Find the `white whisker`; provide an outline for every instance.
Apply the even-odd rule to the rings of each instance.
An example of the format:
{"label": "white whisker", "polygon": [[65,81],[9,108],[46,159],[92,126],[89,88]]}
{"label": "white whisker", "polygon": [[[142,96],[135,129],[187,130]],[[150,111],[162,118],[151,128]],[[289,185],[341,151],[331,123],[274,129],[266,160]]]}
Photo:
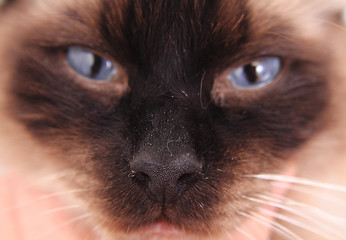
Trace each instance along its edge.
{"label": "white whisker", "polygon": [[73,190],[58,192],[53,193],[45,195],[42,196],[22,203],[17,204],[11,207],[3,209],[0,210],[0,214],[3,214],[8,212],[11,211],[22,208],[34,203],[52,198],[66,195],[70,194],[79,193],[85,192],[91,190],[89,189],[76,189],[78,190]]}
{"label": "white whisker", "polygon": [[75,209],[80,208],[82,207],[78,205],[72,205],[70,206],[58,208],[53,209],[49,210],[48,210],[40,213],[38,214],[42,216],[51,214],[67,210]]}
{"label": "white whisker", "polygon": [[276,196],[273,194],[267,194],[267,196],[260,194],[256,195],[260,197],[270,201],[274,201],[276,199],[282,202],[287,205],[300,208],[300,210],[302,210],[306,211],[311,214],[315,217],[319,217],[322,219],[327,219],[334,224],[341,224],[344,229],[346,226],[346,219],[342,218],[332,215],[327,212],[323,211],[323,210],[313,206],[298,202],[288,198],[281,196]]}
{"label": "white whisker", "polygon": [[336,238],[330,234],[327,233],[323,231],[321,231],[317,228],[313,228],[310,226],[301,221],[285,216],[279,213],[275,213],[264,208],[260,209],[267,214],[271,216],[276,218],[293,225],[302,229],[304,229],[312,233],[316,234],[329,240],[335,239],[336,240],[342,240],[342,238]]}
{"label": "white whisker", "polygon": [[[344,32],[346,31],[345,27],[333,22],[324,20],[323,19],[322,23],[329,25],[336,28],[337,29],[338,29]],[[342,21],[345,21],[343,18]]]}
{"label": "white whisker", "polygon": [[[317,224],[316,229],[323,229],[324,234],[330,234],[338,237],[342,237],[344,235],[334,229],[329,228],[328,225],[323,224],[320,219],[325,219],[325,215],[323,216],[318,216],[318,214],[314,214],[310,215],[305,211],[307,209],[295,209],[278,202],[279,201],[281,201],[279,199],[275,199],[264,195],[259,195],[258,194],[259,198],[249,197],[245,198],[249,200],[258,203],[265,204],[279,208],[293,214],[297,216],[305,219],[309,221],[309,223],[314,223],[316,226]],[[335,223],[334,219],[332,222]],[[311,226],[309,229],[312,230]],[[319,217],[319,219],[316,218]]]}
{"label": "white whisker", "polygon": [[232,240],[234,239],[231,233],[227,231],[226,230],[226,234],[229,239]]}
{"label": "white whisker", "polygon": [[[344,200],[333,197],[329,194],[326,194],[322,193],[316,189],[312,189],[308,186],[296,185],[291,185],[290,187],[289,185],[289,190],[301,193],[308,195],[313,196],[317,198],[322,199],[330,203],[339,205],[341,207],[346,208],[346,205]],[[274,182],[273,184],[275,184],[275,187],[279,187],[283,186],[279,183]]]}
{"label": "white whisker", "polygon": [[247,175],[243,177],[253,178],[261,180],[270,181],[283,182],[295,184],[304,185],[312,187],[320,188],[324,189],[346,193],[346,187],[344,186],[339,185],[322,183],[309,180],[297,177],[281,175],[269,174],[260,174],[256,175]]}
{"label": "white whisker", "polygon": [[75,173],[75,171],[69,170],[64,170],[66,171],[56,172],[58,173],[53,173],[51,174],[40,178],[40,183],[50,182],[55,181],[62,178],[66,176],[69,176]]}
{"label": "white whisker", "polygon": [[251,240],[256,240],[252,235],[241,228],[239,227],[235,227],[236,232],[237,231],[246,237]]}
{"label": "white whisker", "polygon": [[286,239],[293,240],[303,240],[301,237],[294,233],[290,230],[279,223],[260,215],[253,212],[250,214],[249,214],[242,212],[236,212],[239,214],[244,217],[252,219],[260,223],[261,224],[271,228],[275,232],[280,235]]}
{"label": "white whisker", "polygon": [[209,239],[212,240],[214,240],[214,238],[212,234],[209,230],[207,230],[208,236],[209,234]]}
{"label": "white whisker", "polygon": [[82,238],[83,240],[94,239],[99,239],[99,240],[103,239],[98,233],[98,229],[97,225],[93,224],[93,227],[92,225],[88,226],[88,228],[89,230],[85,232],[84,237]]}
{"label": "white whisker", "polygon": [[83,238],[83,240],[88,240],[92,238],[93,240],[94,238],[93,233],[94,235],[93,230],[94,229],[90,229],[87,233],[86,232]]}
{"label": "white whisker", "polygon": [[[314,50],[316,51],[316,49],[311,47],[311,46],[304,44],[301,42],[300,42],[296,39],[287,35],[288,34],[284,34],[276,32],[268,32],[268,34],[272,35],[274,37],[278,37],[284,40],[292,43],[305,49]],[[318,49],[317,51],[322,51]]]}
{"label": "white whisker", "polygon": [[89,214],[83,214],[83,215],[73,218],[53,228],[48,231],[45,232],[39,235],[36,239],[39,240],[48,236],[48,235],[53,233],[62,228],[66,226],[74,223],[87,218],[91,215]]}

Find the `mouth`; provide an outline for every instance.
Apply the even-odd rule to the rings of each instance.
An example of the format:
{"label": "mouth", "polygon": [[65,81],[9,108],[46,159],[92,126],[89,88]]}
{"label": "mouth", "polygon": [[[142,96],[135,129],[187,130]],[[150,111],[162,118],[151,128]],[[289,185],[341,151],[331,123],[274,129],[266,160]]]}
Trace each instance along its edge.
{"label": "mouth", "polygon": [[167,222],[168,221],[161,220],[154,224],[149,226],[146,226],[138,230],[136,234],[139,236],[141,236],[145,239],[185,239],[189,234],[185,231]]}
{"label": "mouth", "polygon": [[[264,240],[270,239],[274,232],[280,234],[278,231],[282,230],[275,221],[275,216],[277,213],[279,208],[276,206],[280,203],[274,201],[261,199],[255,196],[253,197],[246,197],[244,200],[250,201],[255,203],[257,207],[248,212],[241,212],[240,210],[237,214],[243,218],[238,224],[226,227],[227,231],[226,230],[214,233],[211,233],[213,239],[222,240],[245,240],[249,239]],[[196,232],[191,232],[164,219],[161,219],[152,224],[146,225],[133,232],[132,233],[133,238],[126,238],[129,239],[154,240],[158,239],[167,240],[181,240],[210,239],[210,236]],[[279,199],[285,196],[290,185],[289,183],[275,182],[267,192]],[[294,168],[290,168],[282,174],[288,176],[293,176],[295,172]]]}

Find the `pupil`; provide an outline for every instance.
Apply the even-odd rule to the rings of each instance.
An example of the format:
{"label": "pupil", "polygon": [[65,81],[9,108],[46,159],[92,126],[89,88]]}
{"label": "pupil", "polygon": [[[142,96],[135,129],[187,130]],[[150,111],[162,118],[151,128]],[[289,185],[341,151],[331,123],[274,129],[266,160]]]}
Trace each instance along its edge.
{"label": "pupil", "polygon": [[258,79],[257,76],[257,71],[256,66],[251,65],[253,64],[249,64],[245,66],[244,67],[244,72],[247,78],[248,82],[252,84],[256,83]]}
{"label": "pupil", "polygon": [[101,57],[94,55],[94,63],[91,70],[91,77],[97,77],[98,73],[99,74],[102,67],[103,59]]}

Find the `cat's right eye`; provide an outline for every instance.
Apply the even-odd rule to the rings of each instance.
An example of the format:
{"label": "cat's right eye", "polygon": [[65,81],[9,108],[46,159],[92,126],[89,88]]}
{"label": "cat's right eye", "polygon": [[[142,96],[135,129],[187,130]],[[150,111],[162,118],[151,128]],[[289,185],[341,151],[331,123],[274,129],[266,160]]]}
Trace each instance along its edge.
{"label": "cat's right eye", "polygon": [[[267,87],[275,85],[274,83],[279,79],[280,74],[283,70],[283,64],[281,58],[273,56],[268,57],[258,58],[257,60],[251,61],[246,64],[240,65],[239,67],[224,71],[224,73],[219,76],[215,79],[213,87],[211,93],[212,97],[217,104],[221,106],[225,105],[228,100],[235,96],[238,99],[250,99],[254,96],[266,92]],[[250,94],[252,97],[249,97]]]}
{"label": "cat's right eye", "polygon": [[237,88],[242,89],[256,89],[264,87],[272,83],[277,77],[281,70],[281,62],[280,58],[276,57],[266,57],[268,58],[263,58],[252,62],[243,66],[237,68],[231,72],[228,76],[228,81],[232,84]]}
{"label": "cat's right eye", "polygon": [[108,81],[113,75],[117,73],[117,69],[115,65],[111,61],[107,59],[97,55],[94,53],[84,49],[77,47],[69,47],[67,51],[67,60],[70,66],[79,74],[92,80],[101,81]]}

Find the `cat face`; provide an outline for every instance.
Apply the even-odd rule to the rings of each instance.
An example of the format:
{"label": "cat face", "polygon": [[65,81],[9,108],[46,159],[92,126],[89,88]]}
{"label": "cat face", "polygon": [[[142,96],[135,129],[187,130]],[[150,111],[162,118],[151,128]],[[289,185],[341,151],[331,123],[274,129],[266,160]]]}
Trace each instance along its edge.
{"label": "cat face", "polygon": [[[9,37],[0,44],[2,69],[5,73],[1,78],[2,110],[4,121],[12,124],[4,127],[23,143],[23,148],[44,156],[44,160],[27,156],[24,165],[39,165],[49,171],[67,170],[73,173],[63,180],[64,185],[87,188],[89,192],[75,195],[92,214],[91,220],[103,226],[110,234],[133,233],[152,225],[164,223],[196,236],[214,235],[235,225],[245,217],[241,213],[254,210],[254,204],[244,200],[244,196],[271,190],[268,184],[257,182],[248,176],[263,173],[291,173],[297,167],[290,157],[319,131],[325,127],[325,110],[330,102],[329,74],[330,70],[329,51],[318,51],[324,42],[323,30],[304,31],[319,12],[311,11],[311,17],[297,13],[296,20],[279,12],[281,2],[264,5],[250,1],[194,1],[190,0],[178,1],[93,1],[13,1],[3,6],[0,17],[0,33]],[[306,18],[306,26],[298,26],[295,21]]]}

